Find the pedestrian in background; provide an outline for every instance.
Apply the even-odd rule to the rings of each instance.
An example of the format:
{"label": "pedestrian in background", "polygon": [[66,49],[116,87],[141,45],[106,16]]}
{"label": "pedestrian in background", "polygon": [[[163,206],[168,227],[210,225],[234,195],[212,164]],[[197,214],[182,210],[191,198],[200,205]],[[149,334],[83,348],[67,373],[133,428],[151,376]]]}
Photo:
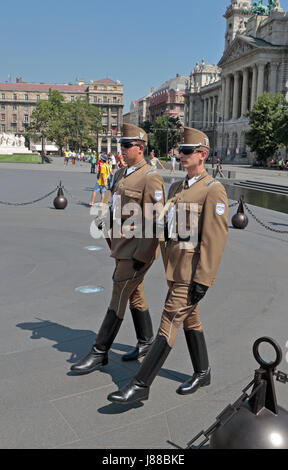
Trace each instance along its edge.
{"label": "pedestrian in background", "polygon": [[156,159],[154,152],[150,152],[150,157],[148,161],[148,164],[153,168],[156,170],[158,164],[164,171],[165,169],[163,165],[157,157]]}
{"label": "pedestrian in background", "polygon": [[107,189],[109,173],[110,172],[108,164],[108,157],[105,155],[101,155],[101,163],[100,170],[97,176],[97,182],[93,190],[92,197],[90,204],[90,207],[94,205],[97,192],[101,193],[100,194],[100,203],[104,203],[104,196]]}

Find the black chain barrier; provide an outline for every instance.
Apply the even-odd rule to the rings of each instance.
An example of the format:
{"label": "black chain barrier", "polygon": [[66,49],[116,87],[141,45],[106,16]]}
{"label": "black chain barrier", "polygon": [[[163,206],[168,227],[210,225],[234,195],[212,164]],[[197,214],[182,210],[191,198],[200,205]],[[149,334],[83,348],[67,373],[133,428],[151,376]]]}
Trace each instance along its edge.
{"label": "black chain barrier", "polygon": [[13,203],[4,201],[0,201],[0,204],[4,205],[13,206],[24,206],[33,204],[42,200],[50,196],[57,191],[58,187],[52,191],[45,195],[39,198],[32,201],[19,203]]}
{"label": "black chain barrier", "polygon": [[[273,228],[261,221],[251,210],[243,200],[243,202],[244,207],[247,211],[255,221],[267,230],[277,233],[284,234],[288,234],[288,231],[285,231]],[[58,190],[59,186],[56,187],[58,188],[56,188],[45,195],[32,201],[19,203],[13,203],[5,201],[0,201],[0,204],[4,205],[13,206],[24,206],[33,204],[45,199],[46,198],[50,196]],[[72,194],[68,189],[63,186],[62,185],[63,191],[65,188],[65,190],[71,197],[73,199],[79,203],[87,206],[87,202],[80,199]],[[232,203],[227,207],[231,208],[236,206],[240,203],[237,201]]]}
{"label": "black chain barrier", "polygon": [[79,203],[83,205],[87,205],[88,204],[86,200],[85,202],[81,200],[72,194],[66,187],[62,186],[63,190],[65,189],[65,191],[66,191],[68,195],[70,195],[72,199],[73,199]]}
{"label": "black chain barrier", "polygon": [[275,229],[266,224],[259,219],[251,210],[243,200],[243,204],[245,208],[247,211],[255,221],[266,229],[273,232],[283,234],[288,234],[288,231],[278,230],[280,229]]}

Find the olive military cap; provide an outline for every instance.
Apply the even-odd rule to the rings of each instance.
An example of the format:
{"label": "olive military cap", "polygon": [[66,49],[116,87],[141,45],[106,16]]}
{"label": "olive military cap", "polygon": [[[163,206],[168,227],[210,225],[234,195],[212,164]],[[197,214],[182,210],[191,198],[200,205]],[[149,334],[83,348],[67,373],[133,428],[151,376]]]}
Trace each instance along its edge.
{"label": "olive military cap", "polygon": [[205,148],[209,150],[210,148],[209,139],[206,134],[201,131],[197,129],[186,127],[185,126],[182,130],[181,137],[180,146],[200,147],[200,146]]}
{"label": "olive military cap", "polygon": [[132,124],[124,123],[122,127],[122,136],[118,142],[123,143],[133,141],[143,141],[145,144],[148,141],[146,132],[143,129]]}

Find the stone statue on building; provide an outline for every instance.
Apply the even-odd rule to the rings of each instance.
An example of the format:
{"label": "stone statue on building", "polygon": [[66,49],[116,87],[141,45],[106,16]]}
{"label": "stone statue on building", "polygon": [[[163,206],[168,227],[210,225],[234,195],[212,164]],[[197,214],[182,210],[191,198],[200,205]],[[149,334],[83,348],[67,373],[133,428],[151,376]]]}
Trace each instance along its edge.
{"label": "stone statue on building", "polygon": [[280,0],[268,0],[268,5],[263,5],[263,0],[259,0],[258,2],[253,2],[252,5],[250,12],[253,13],[257,15],[268,16],[272,10],[277,9],[275,8],[280,9]]}

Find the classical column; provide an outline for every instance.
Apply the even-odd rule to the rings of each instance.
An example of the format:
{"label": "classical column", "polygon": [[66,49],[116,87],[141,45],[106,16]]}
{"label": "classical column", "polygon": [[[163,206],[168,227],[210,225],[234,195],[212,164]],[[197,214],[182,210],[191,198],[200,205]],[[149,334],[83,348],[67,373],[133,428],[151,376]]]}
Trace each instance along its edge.
{"label": "classical column", "polygon": [[210,128],[211,122],[211,99],[209,96],[208,101],[208,113],[207,124],[207,128]]}
{"label": "classical column", "polygon": [[111,136],[110,134],[107,138],[107,153],[108,155],[111,151],[111,146],[112,134],[111,132]]}
{"label": "classical column", "polygon": [[98,136],[98,156],[101,152],[102,142],[102,137],[100,136]]}
{"label": "classical column", "polygon": [[278,63],[276,62],[271,62],[270,67],[270,89],[270,93],[276,93],[277,91],[277,73]]}
{"label": "classical column", "polygon": [[224,121],[225,109],[225,94],[226,78],[224,77],[222,77],[222,81],[221,96],[221,111],[220,109],[221,116],[221,120]]}
{"label": "classical column", "polygon": [[244,116],[247,110],[248,106],[248,87],[249,73],[249,69],[247,68],[246,67],[243,71],[243,80],[242,91],[241,110],[241,116]]}
{"label": "classical column", "polygon": [[117,134],[121,133],[121,128],[122,124],[121,119],[121,108],[119,107],[117,111]]}
{"label": "classical column", "polygon": [[232,117],[233,119],[237,119],[238,118],[239,100],[239,86],[240,74],[238,70],[234,75],[234,81],[233,100],[233,108]]}
{"label": "classical column", "polygon": [[252,71],[253,72],[252,81],[251,99],[251,108],[249,109],[252,109],[254,104],[256,100],[257,82],[257,67],[258,66],[254,65]]}
{"label": "classical column", "polygon": [[263,63],[259,63],[258,66],[258,72],[257,89],[257,98],[264,93],[264,74],[265,64]]}
{"label": "classical column", "polygon": [[225,111],[224,113],[225,121],[229,120],[229,116],[230,98],[230,94],[231,80],[231,76],[227,76],[226,78],[225,95]]}
{"label": "classical column", "polygon": [[205,99],[204,98],[203,114],[203,127],[205,130],[207,123],[206,124],[207,119],[206,104],[207,100]]}

